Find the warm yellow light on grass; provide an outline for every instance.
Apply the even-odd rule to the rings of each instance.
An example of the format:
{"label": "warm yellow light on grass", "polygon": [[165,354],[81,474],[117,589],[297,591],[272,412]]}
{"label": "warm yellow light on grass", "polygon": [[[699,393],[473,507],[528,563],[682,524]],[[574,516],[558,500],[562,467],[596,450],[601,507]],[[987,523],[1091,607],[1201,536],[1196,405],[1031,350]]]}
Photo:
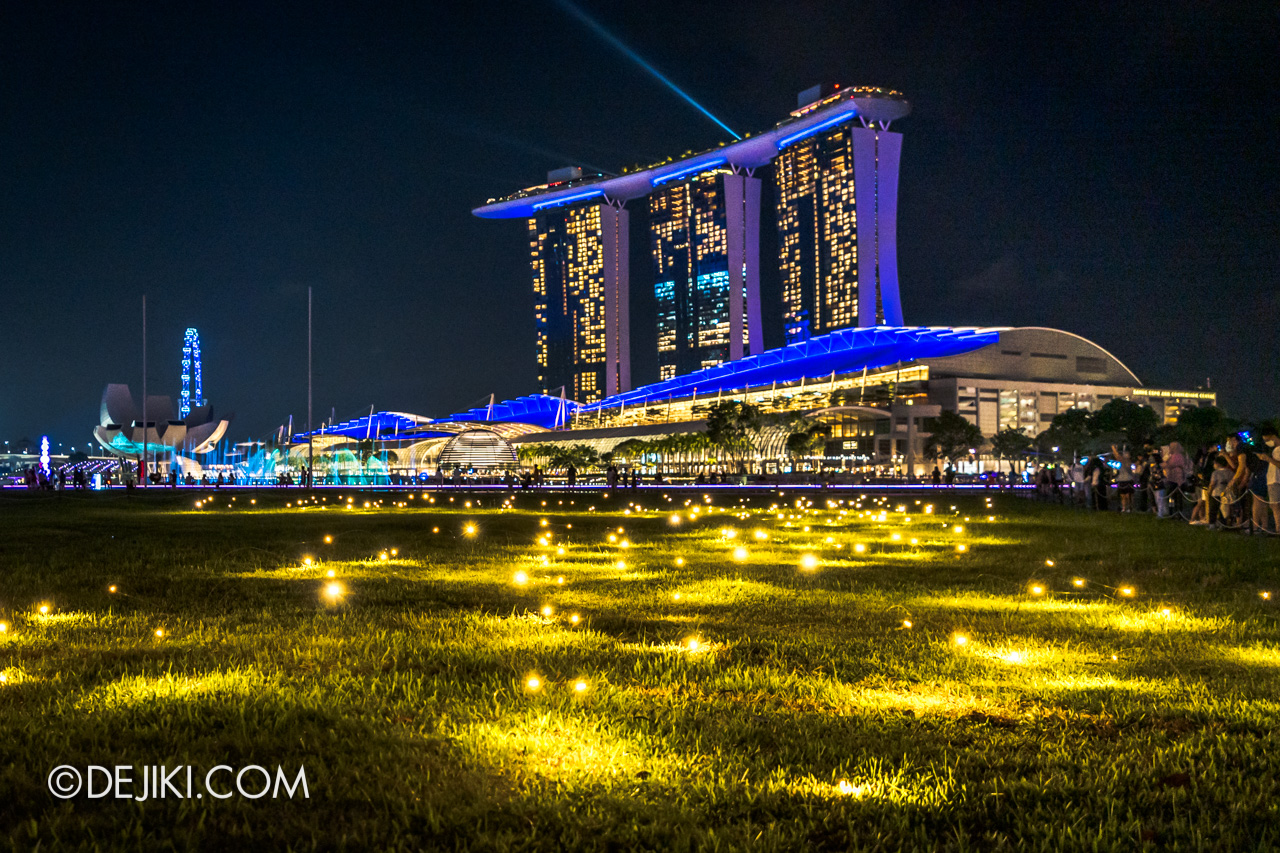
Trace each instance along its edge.
{"label": "warm yellow light on grass", "polygon": [[678,526],[681,522],[681,518],[679,514],[672,514],[668,520],[669,524],[673,526]]}
{"label": "warm yellow light on grass", "polygon": [[960,525],[955,525],[953,528],[953,533],[959,534],[964,532],[964,528]]}
{"label": "warm yellow light on grass", "polygon": [[543,682],[541,678],[537,675],[529,675],[525,682],[525,689],[531,692],[536,692],[542,688]]}
{"label": "warm yellow light on grass", "polygon": [[818,558],[812,554],[805,554],[801,559],[801,567],[806,570],[813,570],[817,568],[819,564]]}
{"label": "warm yellow light on grass", "polygon": [[574,689],[576,693],[581,694],[586,692],[589,688],[588,682],[583,679],[578,679],[574,684]]}
{"label": "warm yellow light on grass", "polygon": [[327,578],[332,578],[336,577],[336,571],[333,569],[329,569],[326,573]]}
{"label": "warm yellow light on grass", "polygon": [[968,638],[965,634],[957,632],[952,635],[952,640],[955,645],[961,647],[965,646],[969,642]]}
{"label": "warm yellow light on grass", "polygon": [[313,563],[313,559],[309,556],[303,558],[303,565],[310,567]]}
{"label": "warm yellow light on grass", "polygon": [[331,602],[336,602],[340,600],[345,593],[344,587],[339,582],[333,582],[325,585],[323,592],[324,596]]}
{"label": "warm yellow light on grass", "polygon": [[837,787],[840,794],[846,796],[860,797],[863,792],[863,787],[852,785],[849,781],[841,779],[838,783]]}
{"label": "warm yellow light on grass", "polygon": [[572,624],[577,625],[581,621],[581,617],[576,613],[570,615],[569,620]]}
{"label": "warm yellow light on grass", "polygon": [[525,585],[528,581],[528,576],[526,572],[522,571],[519,571],[514,574],[513,579],[514,583],[518,585]]}
{"label": "warm yellow light on grass", "polygon": [[856,553],[864,553],[866,550],[866,545],[863,543],[857,543],[853,546]]}
{"label": "warm yellow light on grass", "polygon": [[110,585],[108,588],[108,592],[111,594],[115,594],[117,591],[117,586],[115,585]]}
{"label": "warm yellow light on grass", "polygon": [[749,555],[747,549],[743,547],[738,547],[734,549],[733,556],[735,560],[740,562],[745,561],[749,558]]}
{"label": "warm yellow light on grass", "polygon": [[1136,593],[1136,589],[1131,586],[1123,586],[1117,590],[1120,595],[1126,597],[1134,597]]}
{"label": "warm yellow light on grass", "polygon": [[1012,664],[1020,664],[1024,663],[1026,659],[1024,653],[1020,651],[1011,651],[1002,656],[1001,659],[1007,663]]}
{"label": "warm yellow light on grass", "polygon": [[956,552],[963,553],[967,551],[967,545],[963,544],[958,544],[956,547]]}
{"label": "warm yellow light on grass", "polygon": [[1262,591],[1258,594],[1262,600],[1267,601],[1271,600],[1273,594],[1269,591]]}
{"label": "warm yellow light on grass", "polygon": [[470,536],[474,536],[476,532],[476,527],[473,523],[469,523],[464,526],[463,531],[465,535]]}
{"label": "warm yellow light on grass", "polygon": [[619,570],[626,570],[626,565],[625,561],[620,560],[616,562],[615,567]]}
{"label": "warm yellow light on grass", "polygon": [[696,653],[703,648],[702,642],[696,638],[688,638],[684,643],[686,650],[692,653]]}
{"label": "warm yellow light on grass", "polygon": [[38,611],[40,615],[48,615],[51,609],[48,604],[42,604],[38,606]]}
{"label": "warm yellow light on grass", "polygon": [[8,629],[8,625],[4,622],[0,622],[0,633],[7,633]]}
{"label": "warm yellow light on grass", "polygon": [[163,638],[165,633],[163,628],[157,628],[154,633],[157,638]]}
{"label": "warm yellow light on grass", "polygon": [[1081,589],[1087,586],[1087,580],[1080,577],[1075,577],[1072,582],[1074,587]]}
{"label": "warm yellow light on grass", "polygon": [[912,620],[904,619],[902,622],[902,629],[911,629],[913,626]]}
{"label": "warm yellow light on grass", "polygon": [[541,615],[546,618],[549,618],[553,615],[554,611],[553,607],[549,605],[546,605],[541,608]]}
{"label": "warm yellow light on grass", "polygon": [[1040,596],[1045,594],[1046,589],[1042,584],[1034,583],[1029,586],[1028,590],[1032,596]]}

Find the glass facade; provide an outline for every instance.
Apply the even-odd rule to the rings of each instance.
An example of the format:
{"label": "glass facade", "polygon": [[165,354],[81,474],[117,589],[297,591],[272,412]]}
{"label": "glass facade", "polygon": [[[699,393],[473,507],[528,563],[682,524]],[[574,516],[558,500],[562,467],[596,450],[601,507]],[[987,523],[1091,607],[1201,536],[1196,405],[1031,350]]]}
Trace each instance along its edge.
{"label": "glass facade", "polygon": [[[730,278],[728,264],[725,194],[720,169],[702,173],[688,182],[655,191],[649,198],[648,230],[657,309],[659,377],[664,380],[730,360]],[[743,329],[747,328],[744,310]]]}
{"label": "glass facade", "polygon": [[787,343],[839,329],[858,325],[858,296],[857,212],[855,202],[853,136],[848,126],[806,139],[782,151],[775,161],[779,255]]}
{"label": "glass facade", "polygon": [[586,403],[605,397],[606,344],[604,251],[600,207],[557,208],[529,219],[530,259],[534,294],[539,389],[544,393],[557,393],[563,385],[568,397]]}

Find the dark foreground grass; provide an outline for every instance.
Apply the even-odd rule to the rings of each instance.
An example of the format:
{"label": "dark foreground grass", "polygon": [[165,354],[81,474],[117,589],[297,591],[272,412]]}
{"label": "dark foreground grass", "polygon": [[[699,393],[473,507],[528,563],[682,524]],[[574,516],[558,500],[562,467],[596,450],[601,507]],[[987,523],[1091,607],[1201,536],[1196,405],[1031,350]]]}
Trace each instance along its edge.
{"label": "dark foreground grass", "polygon": [[[742,507],[706,507],[700,494],[593,494],[520,496],[503,512],[498,498],[414,498],[336,495],[300,508],[294,496],[221,494],[197,510],[192,496],[21,495],[0,501],[0,838],[11,848],[694,849],[1271,849],[1280,837],[1280,625],[1280,541],[1216,534],[1144,518],[1084,514],[1007,497],[942,497],[931,513],[915,496],[826,505],[827,497],[755,496]],[[215,765],[305,768],[309,797],[177,799],[54,798],[46,784],[53,767],[132,764],[136,796],[143,765],[195,766],[198,778]]]}

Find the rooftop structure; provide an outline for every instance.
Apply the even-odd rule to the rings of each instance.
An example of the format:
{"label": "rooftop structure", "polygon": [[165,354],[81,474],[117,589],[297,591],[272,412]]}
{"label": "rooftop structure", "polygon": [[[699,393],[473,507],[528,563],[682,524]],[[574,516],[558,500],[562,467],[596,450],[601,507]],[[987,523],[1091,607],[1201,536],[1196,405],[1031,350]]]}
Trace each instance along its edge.
{"label": "rooftop structure", "polygon": [[[871,87],[841,88],[800,107],[770,130],[696,154],[675,158],[620,176],[588,175],[566,171],[551,174],[562,179],[523,189],[501,199],[492,199],[472,212],[479,217],[495,219],[528,218],[548,209],[595,200],[617,203],[642,198],[663,185],[682,180],[712,169],[726,167],[736,173],[750,171],[770,163],[784,150],[819,133],[856,120],[864,126],[887,130],[892,122],[909,114],[911,107],[899,92]],[[811,89],[807,93],[820,94]]]}

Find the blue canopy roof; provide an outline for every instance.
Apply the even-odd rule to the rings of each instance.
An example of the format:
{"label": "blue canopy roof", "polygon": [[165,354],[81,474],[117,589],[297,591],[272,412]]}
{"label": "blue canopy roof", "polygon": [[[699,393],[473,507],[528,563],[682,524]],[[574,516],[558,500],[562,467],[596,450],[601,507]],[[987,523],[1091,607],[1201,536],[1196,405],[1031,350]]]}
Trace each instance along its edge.
{"label": "blue canopy roof", "polygon": [[615,395],[582,407],[584,412],[692,396],[695,392],[702,394],[742,390],[751,387],[810,379],[932,357],[948,356],[974,350],[998,341],[1000,333],[995,329],[936,327],[890,327],[879,326],[844,329],[735,361],[729,362]]}

